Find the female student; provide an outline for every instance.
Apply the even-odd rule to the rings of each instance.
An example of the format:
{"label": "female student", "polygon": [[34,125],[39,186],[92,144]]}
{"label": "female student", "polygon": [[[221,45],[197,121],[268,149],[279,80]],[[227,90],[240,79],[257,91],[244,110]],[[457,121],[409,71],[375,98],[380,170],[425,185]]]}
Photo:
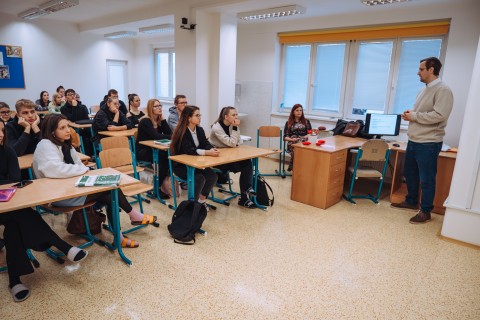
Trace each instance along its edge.
{"label": "female student", "polygon": [[108,97],[105,104],[101,105],[100,109],[96,114],[94,119],[92,128],[95,133],[93,140],[98,143],[103,136],[98,134],[98,132],[103,131],[118,131],[130,129],[133,127],[131,122],[119,109],[120,104],[118,98]]}
{"label": "female student", "polygon": [[[186,105],[182,112],[178,123],[173,133],[170,148],[171,155],[178,155],[183,154],[205,156],[219,156],[219,151],[211,145],[206,138],[204,130],[199,126],[201,115],[198,107]],[[210,167],[203,170],[195,170],[194,183],[194,198],[199,202],[205,204],[206,199],[215,184],[217,180],[217,176]],[[187,179],[187,169],[185,165],[179,163],[173,162],[173,170],[176,175],[185,180]]]}
{"label": "female student", "polygon": [[[15,302],[19,302],[23,301],[29,297],[30,293],[29,289],[21,282],[20,277],[34,271],[26,251],[28,249],[32,249],[36,251],[43,251],[53,246],[62,251],[71,262],[78,262],[82,260],[87,256],[88,252],[73,246],[61,239],[49,226],[41,217],[39,214],[30,208],[5,213],[0,214],[0,224],[4,225],[4,240],[6,248],[6,258],[9,280],[9,289]],[[6,144],[5,130],[2,122],[0,122],[0,184],[14,183],[20,181],[20,170],[17,157],[15,151]]]}
{"label": "female student", "polygon": [[290,162],[287,171],[292,171],[293,167],[294,155],[294,151],[293,144],[294,144],[300,141],[302,137],[308,134],[308,130],[312,129],[309,119],[308,121],[304,116],[302,104],[295,104],[292,108],[288,119],[285,125],[284,130],[284,141],[287,141],[287,151],[290,155]]}
{"label": "female student", "polygon": [[11,112],[10,108],[8,104],[4,102],[0,102],[0,122],[4,123],[5,124],[9,122],[13,121],[13,119],[11,116]]}
{"label": "female student", "polygon": [[48,107],[50,103],[49,97],[49,93],[46,91],[41,91],[40,95],[40,99],[36,100],[36,110],[39,111],[48,111]]}
{"label": "female student", "polygon": [[126,115],[127,118],[131,121],[133,126],[134,126],[138,125],[141,119],[145,116],[144,112],[139,110],[140,106],[140,99],[138,95],[134,93],[128,95],[129,105],[128,109],[129,111]]}
{"label": "female student", "polygon": [[[242,143],[239,126],[240,122],[238,118],[238,114],[235,108],[230,106],[222,108],[218,119],[212,126],[212,131],[209,138],[210,143],[216,147],[222,148],[229,147],[236,147]],[[240,172],[240,186],[241,196],[238,202],[239,205],[252,209],[256,207],[249,197],[255,195],[252,185],[252,180],[253,172],[251,160],[244,160],[233,163],[223,165],[218,168],[224,171]]]}
{"label": "female student", "polygon": [[[137,159],[143,161],[152,162],[152,151],[150,147],[140,144],[141,141],[150,140],[171,139],[172,132],[166,120],[163,116],[162,109],[162,105],[160,101],[156,99],[150,99],[147,104],[147,117],[140,120],[138,127],[138,133],[136,147]],[[161,185],[163,181],[168,175],[168,154],[164,151],[159,151],[159,171],[158,173],[160,184]],[[161,199],[169,199],[168,195],[159,190]]]}
{"label": "female student", "polygon": [[61,114],[61,108],[65,103],[66,102],[62,102],[62,98],[59,93],[54,93],[52,99],[52,100],[49,105],[49,113]]}
{"label": "female student", "polygon": [[[35,151],[33,159],[33,170],[37,178],[67,178],[84,174],[89,170],[81,161],[76,151],[72,148],[71,143],[70,129],[66,117],[62,115],[51,114],[46,116],[42,125],[42,138]],[[120,208],[126,212],[130,217],[132,225],[150,224],[156,221],[156,216],[150,216],[139,212],[133,209],[125,197],[121,190],[118,190],[118,199]],[[53,204],[59,206],[73,206],[82,205],[86,202],[97,200],[103,203],[110,203],[110,192],[108,191],[86,196],[63,200]],[[123,247],[128,247],[135,248],[139,246],[138,242],[122,236],[121,243]],[[112,214],[107,205],[107,214],[111,222]]]}

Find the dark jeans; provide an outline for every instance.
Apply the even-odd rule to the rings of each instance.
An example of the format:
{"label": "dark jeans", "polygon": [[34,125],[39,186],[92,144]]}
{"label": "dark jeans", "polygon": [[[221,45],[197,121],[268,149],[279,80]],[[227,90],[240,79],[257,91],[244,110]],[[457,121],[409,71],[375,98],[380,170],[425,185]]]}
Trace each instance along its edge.
{"label": "dark jeans", "polygon": [[[197,200],[199,199],[199,195],[201,194],[206,197],[208,196],[213,187],[216,183],[218,177],[216,173],[210,168],[205,168],[204,170],[198,169],[195,170],[194,181],[194,199]],[[182,165],[177,166],[173,168],[174,173],[183,180],[187,180],[187,171],[186,166]]]}
{"label": "dark jeans", "polygon": [[252,185],[253,172],[252,165],[252,160],[244,160],[219,166],[218,169],[219,169],[225,172],[230,171],[235,173],[240,172],[240,178],[239,182],[240,186],[240,190],[243,196],[247,195],[246,194],[246,190],[253,186]]}
{"label": "dark jeans", "polygon": [[406,179],[407,189],[408,193],[405,201],[412,205],[417,205],[418,203],[419,186],[421,186],[422,195],[420,205],[422,212],[429,213],[432,211],[436,185],[437,163],[438,157],[442,146],[442,142],[434,143],[419,143],[408,141],[404,167],[404,175]]}

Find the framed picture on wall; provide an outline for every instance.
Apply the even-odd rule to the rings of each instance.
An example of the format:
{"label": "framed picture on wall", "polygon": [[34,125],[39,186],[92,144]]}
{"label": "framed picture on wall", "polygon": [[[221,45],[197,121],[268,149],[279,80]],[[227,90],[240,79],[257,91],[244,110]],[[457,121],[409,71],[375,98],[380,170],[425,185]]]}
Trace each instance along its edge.
{"label": "framed picture on wall", "polygon": [[0,89],[25,89],[25,84],[23,62],[23,51],[21,46],[7,45],[0,45]]}

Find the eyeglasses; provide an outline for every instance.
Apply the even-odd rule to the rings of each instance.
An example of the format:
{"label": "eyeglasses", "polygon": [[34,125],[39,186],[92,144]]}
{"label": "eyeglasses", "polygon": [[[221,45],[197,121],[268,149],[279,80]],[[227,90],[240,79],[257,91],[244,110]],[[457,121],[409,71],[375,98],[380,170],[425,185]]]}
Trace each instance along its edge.
{"label": "eyeglasses", "polygon": [[160,108],[163,106],[161,105],[154,105],[153,108]]}
{"label": "eyeglasses", "polygon": [[10,111],[1,111],[0,114],[3,115],[8,115],[12,112]]}
{"label": "eyeglasses", "polygon": [[77,94],[75,93],[68,93],[67,96],[74,96]]}

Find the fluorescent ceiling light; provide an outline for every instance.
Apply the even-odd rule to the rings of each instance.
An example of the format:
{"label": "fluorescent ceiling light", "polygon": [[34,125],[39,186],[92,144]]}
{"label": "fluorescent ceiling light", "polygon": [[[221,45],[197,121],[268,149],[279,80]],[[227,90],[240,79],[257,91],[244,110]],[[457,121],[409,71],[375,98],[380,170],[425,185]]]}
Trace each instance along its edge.
{"label": "fluorescent ceiling light", "polygon": [[39,6],[40,10],[46,11],[50,13],[51,13],[68,8],[75,6],[79,4],[79,0],[53,0],[45,3]]}
{"label": "fluorescent ceiling light", "polygon": [[388,4],[402,2],[407,2],[411,0],[360,0],[362,3],[368,6],[371,6],[384,4]]}
{"label": "fluorescent ceiling light", "polygon": [[121,32],[117,32],[105,34],[104,35],[105,38],[113,39],[126,38],[130,37],[134,37],[138,34],[136,32],[132,31],[119,31]]}
{"label": "fluorescent ceiling light", "polygon": [[30,20],[38,18],[45,15],[50,14],[37,8],[33,8],[22,12],[17,15],[20,18]]}
{"label": "fluorescent ceiling light", "polygon": [[242,12],[237,14],[237,18],[249,21],[250,20],[262,19],[275,18],[294,15],[299,14],[303,14],[306,12],[305,8],[298,5],[289,5],[291,6],[278,7],[259,10],[247,12]]}
{"label": "fluorescent ceiling light", "polygon": [[147,27],[139,28],[139,32],[141,33],[150,34],[161,33],[165,33],[170,32],[174,30],[174,25],[172,24],[160,24],[162,25],[158,25]]}

